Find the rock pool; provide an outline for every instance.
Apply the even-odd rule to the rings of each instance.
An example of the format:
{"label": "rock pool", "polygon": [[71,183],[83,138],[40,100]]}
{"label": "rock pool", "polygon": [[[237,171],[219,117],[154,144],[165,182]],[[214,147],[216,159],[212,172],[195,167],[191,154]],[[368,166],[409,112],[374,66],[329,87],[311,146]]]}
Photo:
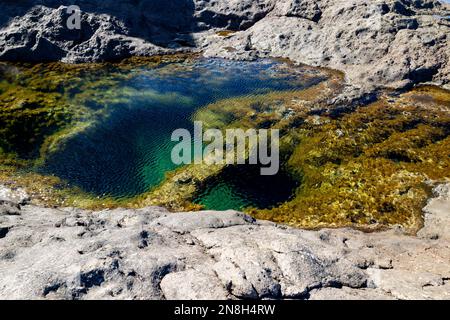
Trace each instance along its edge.
{"label": "rock pool", "polygon": [[[60,143],[53,151],[48,153],[43,163],[33,169],[44,175],[54,175],[69,183],[95,196],[122,199],[131,198],[147,192],[163,181],[165,174],[178,167],[172,163],[170,155],[174,144],[170,139],[173,131],[179,128],[192,129],[192,114],[201,107],[226,98],[262,94],[274,91],[278,91],[307,88],[324,80],[323,74],[315,75],[300,68],[292,68],[281,62],[270,60],[255,62],[238,62],[219,60],[198,59],[193,61],[164,64],[156,67],[141,66],[124,71],[117,80],[115,74],[104,72],[102,79],[93,78],[88,71],[82,76],[79,90],[73,90],[72,101],[78,101],[78,97],[87,93],[83,91],[84,83],[109,80],[111,84],[106,83],[97,89],[111,94],[103,99],[96,98],[98,92],[92,91],[92,96],[87,95],[83,101],[84,108],[102,110],[102,114],[87,128]],[[286,200],[291,196],[293,184],[286,183],[279,176],[268,179],[262,189],[260,183],[255,185],[255,190],[250,186],[243,188],[236,185],[237,177],[230,177],[225,174],[216,186],[205,193],[205,201],[200,197],[196,200],[210,209],[242,209],[249,206],[265,208]],[[257,193],[257,189],[267,191]],[[67,90],[63,87],[59,90]],[[228,174],[234,174],[231,170]]]}
{"label": "rock pool", "polygon": [[[238,209],[259,218],[306,228],[352,226],[371,229],[400,224],[413,232],[422,226],[422,212],[432,185],[450,180],[450,91],[426,85],[406,92],[379,92],[377,99],[359,103],[332,103],[345,87],[342,74],[331,70],[293,65],[281,60],[263,60],[252,62],[201,59],[195,56],[178,55],[144,59],[136,58],[122,62],[90,65],[42,64],[32,65],[0,63],[0,183],[12,187],[25,187],[36,204],[96,208],[163,206],[173,211],[193,211],[201,209]],[[244,165],[234,166],[197,164],[177,166],[172,163],[170,155],[174,143],[170,141],[173,130],[181,128],[191,130],[195,121],[202,121],[206,127],[224,130],[228,128],[272,128],[280,130],[280,173],[275,176],[262,177],[257,166]]]}

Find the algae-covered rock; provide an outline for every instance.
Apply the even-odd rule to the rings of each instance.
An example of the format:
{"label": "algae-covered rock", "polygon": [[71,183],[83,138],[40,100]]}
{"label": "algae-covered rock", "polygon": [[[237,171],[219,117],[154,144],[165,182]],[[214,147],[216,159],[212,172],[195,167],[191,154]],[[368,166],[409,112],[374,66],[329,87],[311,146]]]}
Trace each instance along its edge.
{"label": "algae-covered rock", "polygon": [[[197,114],[197,118],[219,128],[236,127],[256,127],[270,119],[271,127],[281,129],[281,155],[283,171],[288,173],[299,185],[289,200],[271,208],[247,208],[246,212],[258,218],[304,227],[339,226],[358,226],[364,228],[377,228],[401,224],[412,232],[417,231],[422,223],[422,210],[429,196],[429,181],[444,181],[450,178],[450,154],[449,135],[450,115],[448,105],[449,92],[433,87],[420,87],[398,97],[381,97],[377,102],[351,110],[336,113],[333,109],[328,111],[325,104],[320,112],[320,102],[311,95],[316,88],[283,95],[266,95],[259,101],[246,98],[232,99],[205,107]],[[203,176],[204,185],[192,186],[188,193],[179,193],[177,185],[170,184],[170,194],[179,194],[182,199],[191,201],[211,182]],[[287,119],[281,115],[285,109],[292,109],[292,115]],[[330,83],[318,85],[323,91]],[[309,108],[311,102],[315,102],[315,109]]]}

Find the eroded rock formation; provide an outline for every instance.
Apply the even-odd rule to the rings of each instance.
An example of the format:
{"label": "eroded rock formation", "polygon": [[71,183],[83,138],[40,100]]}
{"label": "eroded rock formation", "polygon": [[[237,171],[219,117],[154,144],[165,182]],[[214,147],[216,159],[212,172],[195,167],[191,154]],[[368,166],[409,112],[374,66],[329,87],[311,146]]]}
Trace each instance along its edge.
{"label": "eroded rock formation", "polygon": [[258,221],[237,212],[170,213],[161,208],[150,207],[139,210],[116,209],[112,211],[92,212],[75,209],[45,209],[26,204],[27,198],[23,191],[12,191],[2,187],[0,216],[0,299],[227,299],[250,298],[347,299],[450,299],[450,250],[450,185],[442,185],[435,190],[436,196],[425,209],[425,226],[416,237],[405,235],[400,228],[378,233],[367,234],[349,229],[311,231],[294,229],[268,222]]}

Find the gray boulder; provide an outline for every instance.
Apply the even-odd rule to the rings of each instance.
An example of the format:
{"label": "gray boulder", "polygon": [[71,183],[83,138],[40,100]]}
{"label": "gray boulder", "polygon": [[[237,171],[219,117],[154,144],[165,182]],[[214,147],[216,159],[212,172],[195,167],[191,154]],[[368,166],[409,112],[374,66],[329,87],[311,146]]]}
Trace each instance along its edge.
{"label": "gray boulder", "polygon": [[12,19],[6,28],[0,31],[0,55],[3,60],[14,61],[49,61],[82,62],[112,60],[125,58],[134,55],[150,55],[164,53],[164,49],[144,41],[140,38],[130,36],[130,32],[122,21],[106,14],[100,14],[82,13],[81,18],[81,30],[67,28],[68,15],[66,7],[62,6],[56,9],[40,6],[36,6],[31,9],[23,16]]}
{"label": "gray boulder", "polygon": [[[164,2],[152,0],[124,1],[117,2],[113,1],[87,0],[74,1],[56,0],[30,0],[19,4],[8,2],[0,4],[0,59],[10,61],[62,61],[74,63],[104,61],[122,59],[133,55],[146,56],[190,50],[196,45],[191,33],[217,28],[245,29],[266,15],[273,7],[273,1],[257,0],[237,1],[230,3],[226,1],[173,0]],[[72,5],[77,5],[81,10],[81,29],[70,29],[67,24],[73,13],[67,9]]]}

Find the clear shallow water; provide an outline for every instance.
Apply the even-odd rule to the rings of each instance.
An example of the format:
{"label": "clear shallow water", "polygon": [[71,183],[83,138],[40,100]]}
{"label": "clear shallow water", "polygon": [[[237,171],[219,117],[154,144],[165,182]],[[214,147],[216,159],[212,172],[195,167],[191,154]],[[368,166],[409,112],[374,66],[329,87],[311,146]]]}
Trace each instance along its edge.
{"label": "clear shallow water", "polygon": [[[180,128],[192,129],[191,115],[199,108],[215,101],[226,98],[267,92],[275,90],[297,89],[310,86],[324,79],[301,76],[304,71],[281,66],[279,62],[271,61],[247,62],[234,62],[212,59],[214,60],[199,60],[190,64],[175,63],[156,68],[139,68],[129,71],[129,77],[112,88],[105,87],[104,90],[112,90],[120,102],[101,104],[97,101],[86,101],[87,105],[93,104],[97,108],[105,108],[107,115],[87,130],[73,137],[47,159],[45,164],[39,171],[57,176],[97,196],[108,196],[120,199],[125,199],[147,192],[163,181],[165,173],[176,168],[170,158],[171,151],[175,143],[169,141],[174,130]],[[248,180],[256,179],[251,168],[240,173],[228,171],[196,200],[210,209],[239,209],[250,206],[263,208],[288,198],[291,191],[290,184],[278,176],[261,181],[257,180],[244,186],[235,179],[235,175],[248,173]]]}
{"label": "clear shallow water", "polygon": [[202,204],[206,209],[222,210],[226,210],[230,209],[241,210],[245,208],[261,208],[259,209],[271,208],[290,199],[293,195],[293,190],[297,187],[297,183],[293,181],[285,173],[280,173],[274,176],[261,176],[259,166],[243,166],[227,167],[215,180],[210,182],[204,190],[200,190],[198,197],[194,201],[194,203]]}

